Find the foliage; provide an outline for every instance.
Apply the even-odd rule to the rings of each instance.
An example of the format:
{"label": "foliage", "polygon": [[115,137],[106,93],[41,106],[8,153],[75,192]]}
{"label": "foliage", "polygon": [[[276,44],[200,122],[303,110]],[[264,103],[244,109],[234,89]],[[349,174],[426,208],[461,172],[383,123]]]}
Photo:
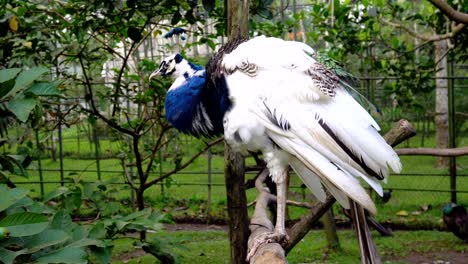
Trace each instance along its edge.
{"label": "foliage", "polygon": [[[118,235],[129,231],[158,230],[163,217],[149,209],[130,214],[122,208],[121,203],[111,199],[109,194],[115,192],[115,189],[107,187],[110,182],[87,184],[77,179],[71,188],[63,187],[59,188],[49,193],[40,201],[35,201],[30,198],[27,190],[16,187],[11,180],[11,175],[27,176],[25,169],[32,161],[28,155],[24,156],[0,153],[0,181],[7,185],[0,185],[0,191],[3,195],[0,204],[0,262],[7,263],[87,263],[90,254],[98,263],[109,263],[113,245],[112,240]],[[59,96],[58,82],[36,82],[36,80],[48,70],[42,67],[33,67],[27,70],[12,68],[0,70],[0,99],[3,125],[1,130],[2,136],[7,134],[8,123],[16,120],[34,125],[41,120],[42,110],[40,97],[47,96]],[[81,210],[85,206],[88,214],[100,216],[92,225],[80,225],[72,222],[71,214]],[[1,145],[5,144],[9,141],[2,138]]]}
{"label": "foliage", "polygon": [[[41,97],[59,96],[59,92],[58,88],[59,82],[37,81],[42,75],[48,71],[45,67],[33,67],[26,70],[19,68],[0,69],[0,146],[12,143],[7,136],[9,127],[17,121],[23,123],[27,122],[31,126],[36,126],[43,116]],[[13,185],[10,180],[10,175],[16,175],[27,176],[25,169],[32,161],[28,153],[19,153],[22,155],[15,155],[7,153],[0,153],[0,182],[9,184],[11,186]]]}
{"label": "foliage", "polygon": [[[468,244],[459,242],[451,233],[431,230],[429,231],[394,231],[394,237],[380,237],[377,232],[372,234],[384,263],[395,264],[400,263],[414,263],[416,258],[421,261],[432,262],[436,255],[438,261],[455,262],[456,258],[452,254],[457,253],[458,259],[462,259],[468,248]],[[229,254],[229,245],[226,232],[214,230],[181,230],[174,232],[161,232],[154,235],[176,244],[183,245],[185,248],[175,250],[183,256],[184,263],[197,263],[202,264],[223,263]],[[301,243],[300,243],[288,254],[287,258],[290,263],[360,263],[358,244],[356,240],[354,231],[339,229],[338,234],[342,246],[342,250],[334,251],[327,250],[327,241],[322,230],[311,230]],[[133,258],[129,260],[127,253],[131,241],[121,239],[116,246],[116,252],[119,257],[112,262],[117,264],[124,263],[154,263],[153,259],[143,256],[136,256],[132,253]]]}
{"label": "foliage", "polygon": [[[428,2],[422,2],[417,4],[413,1],[363,1],[357,4],[353,1],[325,1],[316,1],[311,4],[306,4],[293,13],[291,8],[273,14],[273,19],[261,19],[252,24],[253,34],[266,34],[284,38],[284,33],[289,32],[288,38],[294,39],[293,31],[298,33],[295,38],[301,41],[306,41],[320,52],[326,53],[332,58],[343,63],[344,67],[355,75],[362,78],[362,84],[367,87],[366,95],[372,102],[377,104],[381,107],[393,108],[399,106],[420,113],[424,112],[433,107],[435,100],[427,100],[428,95],[433,92],[435,87],[434,74],[437,70],[435,66],[434,55],[434,46],[431,41],[420,40],[404,30],[396,27],[392,24],[402,25],[424,36],[446,33],[450,26],[450,21],[446,19],[442,13]],[[450,58],[455,62],[465,60],[467,48],[467,28],[450,39],[454,47],[449,54]],[[463,1],[448,1],[454,8],[463,10]],[[393,24],[383,22],[390,20]],[[379,76],[386,76],[381,80]]]}
{"label": "foliage", "polygon": [[81,226],[72,222],[71,216],[63,210],[59,210],[40,202],[36,202],[27,196],[28,191],[18,188],[11,189],[0,185],[0,189],[6,198],[0,205],[0,213],[2,216],[0,222],[0,226],[10,232],[9,237],[0,241],[0,260],[4,263],[29,263],[33,262],[44,263],[86,263],[87,249],[98,257],[102,257],[102,250],[106,250],[107,246],[105,242],[99,239],[92,238],[94,233]]}
{"label": "foliage", "polygon": [[[0,191],[5,195],[0,204],[0,227],[5,234],[0,241],[0,260],[4,263],[28,263],[32,262],[61,263],[87,263],[88,258],[92,257],[99,263],[109,263],[113,246],[113,241],[120,234],[144,230],[156,231],[160,229],[160,222],[164,220],[163,216],[149,209],[131,213],[118,202],[111,198],[111,194],[115,193],[115,189],[106,187],[111,182],[93,183],[85,183],[79,181],[70,187],[61,187],[49,193],[40,201],[34,201],[27,196],[28,191],[20,188],[8,188],[0,185]],[[99,217],[87,224],[77,224],[72,221],[71,213],[76,213],[81,210],[87,210],[88,214]]]}

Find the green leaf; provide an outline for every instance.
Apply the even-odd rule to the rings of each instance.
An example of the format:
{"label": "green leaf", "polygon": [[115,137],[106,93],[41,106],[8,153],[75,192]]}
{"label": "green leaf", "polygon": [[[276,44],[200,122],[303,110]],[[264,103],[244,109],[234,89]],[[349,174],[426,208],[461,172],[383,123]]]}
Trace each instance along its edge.
{"label": "green leaf", "polygon": [[89,232],[87,228],[83,225],[74,224],[73,229],[71,233],[72,239],[73,241],[77,241],[88,237]]}
{"label": "green leaf", "polygon": [[31,112],[36,106],[38,102],[38,100],[34,98],[27,98],[21,95],[14,98],[9,102],[7,106],[10,111],[22,122],[26,122]]}
{"label": "green leaf", "polygon": [[15,80],[13,79],[10,80],[2,83],[0,83],[0,99],[5,99],[6,96],[11,90],[14,86],[15,84]]}
{"label": "green leaf", "polygon": [[106,233],[106,229],[103,223],[101,222],[99,222],[92,226],[91,230],[89,232],[89,238],[100,239],[105,238],[107,231]]}
{"label": "green leaf", "polygon": [[144,210],[138,211],[121,218],[123,219],[120,220],[127,221],[138,218],[144,216],[145,218],[151,215],[151,209],[149,208],[145,208]]}
{"label": "green leaf", "polygon": [[12,251],[2,248],[0,248],[0,262],[6,264],[12,264],[15,258],[20,255],[26,252],[26,249],[21,250],[17,251]]}
{"label": "green leaf", "polygon": [[50,200],[65,194],[67,194],[71,192],[69,189],[70,188],[64,187],[62,186],[57,188],[53,191],[46,194],[43,201],[46,202]]}
{"label": "green leaf", "polygon": [[58,80],[53,82],[48,82],[38,83],[34,84],[27,89],[26,88],[25,93],[31,93],[38,96],[55,96],[60,95],[60,90],[57,89],[61,82],[62,81]]}
{"label": "green leaf", "polygon": [[7,216],[0,221],[0,227],[7,227],[10,232],[12,237],[16,237],[29,236],[37,234],[41,232],[46,229],[49,224],[48,219],[45,215],[40,214],[36,213],[24,212],[20,212],[22,213],[17,213]]}
{"label": "green leaf", "polygon": [[76,248],[92,246],[102,247],[106,247],[105,243],[103,241],[94,239],[87,238],[83,238],[83,239],[76,241],[68,245],[67,244],[67,248]]}
{"label": "green leaf", "polygon": [[68,212],[64,210],[60,210],[55,214],[53,219],[52,219],[50,227],[54,229],[57,229],[62,230],[68,233],[72,230],[74,223],[73,225],[72,219]]}
{"label": "green leaf", "polygon": [[61,250],[52,253],[41,257],[37,259],[36,258],[36,263],[57,263],[78,264],[83,264],[87,263],[87,258],[86,260],[87,255],[84,248],[68,248],[68,247]]}
{"label": "green leaf", "polygon": [[91,252],[95,257],[97,259],[98,263],[110,263],[110,258],[111,260],[113,245],[112,247],[112,244],[106,247],[102,248],[103,247],[95,247],[91,246],[90,248]]}
{"label": "green leaf", "polygon": [[48,72],[48,69],[44,67],[35,67],[28,70],[24,71],[21,72],[16,79],[16,81],[15,85],[12,90],[7,94],[9,95],[13,95],[22,89],[29,85],[35,80],[45,73]]}
{"label": "green leaf", "polygon": [[24,248],[28,248],[27,255],[38,251],[44,248],[65,242],[69,239],[69,235],[65,232],[61,230],[53,229],[47,229],[42,232],[31,237],[25,238]]}
{"label": "green leaf", "polygon": [[0,185],[0,193],[2,193],[2,197],[0,200],[0,212],[6,209],[16,203],[21,199],[25,197],[29,192],[29,191],[25,189],[17,188],[10,189],[2,185]]}
{"label": "green leaf", "polygon": [[9,68],[11,69],[6,69],[0,70],[0,83],[2,83],[6,81],[10,80],[16,77],[21,70],[20,68]]}

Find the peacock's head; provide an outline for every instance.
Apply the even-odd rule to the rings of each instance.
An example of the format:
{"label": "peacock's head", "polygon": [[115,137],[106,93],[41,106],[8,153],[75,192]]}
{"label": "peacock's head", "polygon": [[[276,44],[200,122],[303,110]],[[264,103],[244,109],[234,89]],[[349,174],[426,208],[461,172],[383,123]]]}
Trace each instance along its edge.
{"label": "peacock's head", "polygon": [[162,60],[158,69],[151,73],[149,77],[150,80],[154,78],[159,75],[164,77],[169,76],[177,78],[184,71],[183,69],[187,63],[183,63],[181,62],[185,61],[181,54],[174,54]]}
{"label": "peacock's head", "polygon": [[456,206],[456,204],[454,203],[450,203],[446,204],[443,208],[443,214],[444,216],[448,216],[452,214],[454,206],[455,208]]}

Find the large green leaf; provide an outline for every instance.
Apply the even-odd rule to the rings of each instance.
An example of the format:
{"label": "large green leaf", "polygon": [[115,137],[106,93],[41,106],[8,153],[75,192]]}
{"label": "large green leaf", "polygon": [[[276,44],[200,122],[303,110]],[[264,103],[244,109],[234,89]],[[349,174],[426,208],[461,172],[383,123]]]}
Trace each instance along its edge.
{"label": "large green leaf", "polygon": [[16,81],[15,85],[12,90],[7,94],[9,95],[13,95],[22,89],[27,88],[25,87],[29,85],[45,73],[48,72],[48,69],[44,67],[36,67],[29,69],[20,73],[16,79]]}
{"label": "large green leaf", "polygon": [[31,112],[37,104],[38,100],[34,98],[29,98],[22,96],[17,96],[10,101],[7,106],[10,111],[22,122],[26,122]]}
{"label": "large green leaf", "polygon": [[55,214],[53,219],[52,219],[50,227],[54,229],[59,229],[68,233],[71,232],[72,228],[73,228],[74,224],[72,221],[71,217],[67,211],[65,210],[60,210]]}
{"label": "large green leaf", "polygon": [[26,252],[26,249],[21,250],[17,251],[12,251],[2,248],[0,248],[0,262],[5,264],[9,264],[13,263],[14,259],[18,256]]}
{"label": "large green leaf", "polygon": [[10,92],[13,88],[15,84],[15,80],[14,79],[20,71],[22,69],[18,68],[12,68],[10,69],[6,69],[0,70],[0,99],[1,99]]}
{"label": "large green leaf", "polygon": [[42,232],[31,237],[25,238],[24,247],[28,249],[26,254],[30,254],[38,251],[44,248],[62,243],[63,243],[69,239],[69,235],[65,232],[61,230],[51,229],[47,229]]}
{"label": "large green leaf", "polygon": [[38,96],[55,96],[60,95],[60,89],[59,91],[57,87],[58,87],[62,81],[58,80],[56,81],[50,82],[38,83],[34,84],[27,89],[26,88],[25,93],[31,93]]}
{"label": "large green leaf", "polygon": [[93,254],[96,259],[98,263],[110,263],[110,258],[111,260],[113,246],[111,241],[109,241],[108,245],[105,247],[97,247],[91,246],[90,249],[91,253]]}
{"label": "large green leaf", "polygon": [[47,255],[41,257],[36,260],[36,263],[56,263],[79,264],[83,264],[87,263],[87,255],[84,248],[64,248],[64,249],[57,251]]}
{"label": "large green leaf", "polygon": [[29,236],[37,234],[45,230],[49,224],[48,219],[46,216],[38,213],[23,212],[17,213],[7,216],[0,221],[0,227],[6,227],[11,233],[11,237],[16,237]]}
{"label": "large green leaf", "polygon": [[107,233],[106,229],[103,223],[104,222],[97,222],[96,224],[92,225],[92,226],[89,232],[89,238],[100,239],[106,238],[105,237]]}
{"label": "large green leaf", "polygon": [[27,195],[29,191],[25,189],[19,188],[15,188],[11,189],[4,186],[5,185],[0,185],[0,193],[2,193],[2,197],[0,200],[0,212],[6,209],[16,203]]}
{"label": "large green leaf", "polygon": [[67,187],[62,186],[57,188],[53,191],[46,194],[43,200],[43,202],[47,202],[50,200],[65,194],[67,194],[71,192],[69,188]]}
{"label": "large green leaf", "polygon": [[0,70],[0,83],[2,83],[12,79],[16,77],[21,70],[20,68],[9,68],[11,69],[6,69]]}

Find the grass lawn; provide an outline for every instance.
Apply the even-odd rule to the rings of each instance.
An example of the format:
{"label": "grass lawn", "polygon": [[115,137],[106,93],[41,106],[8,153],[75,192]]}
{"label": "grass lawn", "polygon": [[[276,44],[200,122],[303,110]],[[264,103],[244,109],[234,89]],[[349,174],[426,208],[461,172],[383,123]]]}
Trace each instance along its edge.
{"label": "grass lawn", "polygon": [[[393,189],[392,196],[388,203],[382,203],[376,198],[378,213],[376,217],[380,222],[409,226],[436,229],[441,225],[441,210],[444,204],[450,201],[448,169],[434,168],[435,158],[422,156],[402,156],[403,170],[402,175],[392,175],[384,186],[386,190]],[[223,172],[224,160],[221,155],[213,155],[211,162],[211,193],[208,192],[208,155],[204,154],[184,170],[172,177],[162,185],[156,185],[148,189],[145,194],[147,204],[176,218],[186,217],[206,220],[207,215],[217,218],[226,218],[226,197]],[[468,257],[467,253],[468,247],[450,233],[434,231],[396,231],[393,238],[374,236],[380,252],[387,263],[411,263],[432,262],[439,259],[449,261],[459,255]],[[227,235],[225,231],[192,231],[160,232],[152,235],[177,246],[172,248],[180,255],[182,263],[227,263],[229,253]],[[344,230],[339,232],[342,249],[336,252],[327,252],[325,237],[322,231],[313,231],[288,255],[289,263],[359,263],[359,254],[353,232]],[[75,131],[65,129],[64,134],[67,138],[63,147],[65,155],[63,162],[65,180],[76,179],[93,182],[97,180],[97,162],[94,158],[94,145],[83,139],[78,143]],[[121,238],[116,244],[113,263],[155,263],[155,259],[132,246],[133,238]],[[457,158],[457,185],[460,192],[457,196],[459,203],[468,205],[468,156]],[[45,194],[58,187],[60,162],[47,158],[42,160]],[[120,160],[115,158],[107,158],[99,161],[102,180],[116,179],[121,184],[124,180]],[[40,197],[38,163],[34,160],[28,178],[15,177],[13,181],[30,190],[33,197]],[[291,180],[290,199],[298,201],[311,201],[308,190],[301,188],[301,181],[294,174]],[[116,157],[121,150],[129,147],[103,138],[100,142],[101,152],[105,157]],[[203,143],[192,138],[185,140],[186,159],[196,152]],[[122,183],[122,190],[111,194],[117,200],[129,200],[130,192]],[[289,215],[290,219],[297,219],[307,211],[303,208],[289,207]],[[422,139],[418,136],[404,143],[400,147],[419,147]],[[171,160],[166,160],[161,163],[162,171],[169,171],[175,167]],[[253,188],[247,191],[247,201],[254,201],[257,193]],[[338,204],[334,206],[335,218],[347,220],[342,214]],[[434,147],[434,137],[425,137],[424,147]],[[468,136],[459,140],[459,145],[466,145]],[[245,163],[253,165],[253,160],[249,158]],[[217,147],[217,153],[222,153],[222,147]],[[248,174],[245,178],[253,178],[255,174]],[[157,169],[151,177],[159,176]]]}
{"label": "grass lawn", "polygon": [[[463,243],[450,233],[434,231],[396,231],[393,237],[381,237],[373,232],[374,239],[380,254],[385,263],[412,263],[416,259],[422,262],[431,263],[438,260],[448,261],[452,264],[463,263],[459,261],[464,257],[468,258],[468,244]],[[175,253],[179,255],[181,263],[213,264],[220,263],[229,263],[229,250],[228,239],[226,231],[205,231],[180,231],[162,232],[151,235],[170,243]],[[354,232],[348,230],[338,231],[341,249],[336,251],[327,251],[325,235],[322,230],[313,230],[286,256],[290,263],[360,263],[359,252]],[[146,254],[141,250],[132,247],[133,239],[125,238],[117,241],[114,253],[114,259],[111,263],[160,263],[153,257]]]}
{"label": "grass lawn", "polygon": [[[441,209],[444,204],[450,201],[450,193],[444,191],[450,190],[450,182],[447,169],[438,169],[434,167],[435,158],[426,156],[402,156],[403,170],[402,175],[392,175],[383,189],[393,189],[392,197],[388,203],[382,205],[376,197],[378,212],[377,219],[383,222],[404,223],[402,224],[426,223],[432,226],[440,225]],[[175,217],[195,217],[208,215],[208,209],[211,216],[221,218],[225,217],[226,198],[223,173],[224,161],[222,156],[214,154],[211,163],[212,170],[211,181],[211,204],[208,204],[208,160],[207,155],[202,155],[183,171],[171,177],[170,184],[158,185],[149,188],[146,192],[147,203],[156,208],[161,209]],[[97,181],[97,169],[97,160],[89,159],[64,158],[65,178],[79,178],[86,181]],[[460,204],[468,204],[468,156],[457,158],[458,177],[457,182],[458,190],[464,191],[456,196]],[[119,159],[100,159],[101,176],[102,180],[114,178],[119,182],[123,182],[122,166]],[[33,196],[40,196],[39,175],[37,171],[37,162],[34,162],[29,178],[17,178],[15,182],[32,191]],[[46,182],[60,181],[60,162],[49,159],[42,159],[43,177]],[[302,182],[294,175],[291,180],[290,196],[291,200],[309,201],[308,190],[300,188]],[[102,152],[117,154],[122,147],[118,143],[107,140],[101,140]],[[186,148],[189,154],[193,154],[202,143],[194,139],[187,139]],[[305,209],[291,207],[289,211],[289,218],[296,219],[305,213]],[[70,152],[77,149],[77,142],[69,138],[65,142],[64,150]],[[80,144],[81,151],[88,149],[87,156],[92,156],[94,151],[89,142],[83,140]],[[400,145],[403,147],[419,147],[420,138],[416,137]],[[127,189],[113,195],[118,199],[128,199],[131,193]],[[169,159],[162,163],[162,171],[171,170],[174,166]],[[44,184],[46,194],[56,188],[60,184],[54,183]],[[254,201],[257,192],[252,189],[247,191],[248,201]],[[434,146],[433,138],[425,138],[425,146]],[[336,204],[335,209],[338,218],[342,217]],[[402,211],[406,211],[407,217],[396,215]],[[253,164],[253,160],[249,157],[246,164]],[[421,210],[421,206],[428,206],[428,211]],[[253,178],[255,174],[248,174],[246,178]],[[158,177],[156,171],[152,177]],[[67,136],[74,132],[67,131]],[[419,188],[421,191],[410,190]]]}

